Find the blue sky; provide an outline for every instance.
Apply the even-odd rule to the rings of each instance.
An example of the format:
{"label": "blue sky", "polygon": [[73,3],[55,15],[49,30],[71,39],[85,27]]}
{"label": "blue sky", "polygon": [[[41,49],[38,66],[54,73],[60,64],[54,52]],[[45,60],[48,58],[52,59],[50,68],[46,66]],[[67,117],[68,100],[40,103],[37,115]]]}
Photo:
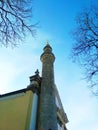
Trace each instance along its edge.
{"label": "blue sky", "polygon": [[81,11],[81,9],[85,6],[90,6],[90,3],[97,2],[97,0],[81,0],[83,1],[75,0],[35,0],[33,6],[34,6],[33,11],[33,17],[32,21],[37,22],[39,21],[39,27],[36,34],[34,38],[31,38],[30,34],[26,38],[23,43],[17,48],[13,48],[15,49],[0,47],[0,60],[1,58],[0,67],[0,78],[1,80],[0,93],[6,93],[12,91],[13,91],[24,88],[29,84],[29,76],[33,75],[36,69],[40,69],[39,70],[41,74],[41,65],[40,56],[43,52],[43,48],[46,44],[47,39],[48,40],[53,49],[53,53],[54,53],[56,58],[54,66],[55,76],[55,82],[59,91],[59,92],[64,108],[69,120],[69,122],[67,125],[68,130],[98,130],[98,98],[94,97],[91,93],[87,87],[87,83],[86,82],[82,80],[84,71],[81,67],[76,64],[72,63],[72,62],[69,57],[73,41],[70,36],[70,32],[75,26],[75,22],[74,20],[77,13]]}

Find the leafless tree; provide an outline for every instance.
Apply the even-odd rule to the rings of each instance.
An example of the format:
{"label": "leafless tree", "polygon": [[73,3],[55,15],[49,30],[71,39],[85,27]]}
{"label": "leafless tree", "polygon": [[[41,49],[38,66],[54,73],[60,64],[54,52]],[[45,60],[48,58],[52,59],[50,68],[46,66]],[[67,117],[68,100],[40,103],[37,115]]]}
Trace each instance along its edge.
{"label": "leafless tree", "polygon": [[94,6],[93,4],[90,9],[86,9],[81,12],[76,18],[77,25],[75,29],[72,34],[72,35],[74,38],[75,42],[73,46],[72,53],[74,59],[75,57],[75,60],[80,62],[82,64],[86,71],[85,72],[86,76],[85,76],[93,93],[97,95],[98,95],[98,5]]}
{"label": "leafless tree", "polygon": [[34,30],[35,25],[30,21],[30,19],[32,15],[32,0],[0,0],[0,44],[6,46],[6,47],[11,45],[12,46],[16,46],[19,41],[23,39],[27,33],[28,32],[30,32],[33,36],[34,34],[34,32],[35,28]]}

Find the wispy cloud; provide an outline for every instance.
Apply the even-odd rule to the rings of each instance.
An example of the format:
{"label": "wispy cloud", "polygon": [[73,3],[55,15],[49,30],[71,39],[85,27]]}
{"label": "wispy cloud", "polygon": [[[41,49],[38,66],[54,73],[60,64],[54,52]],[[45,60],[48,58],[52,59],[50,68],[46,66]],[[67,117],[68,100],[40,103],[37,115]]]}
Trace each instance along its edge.
{"label": "wispy cloud", "polygon": [[[24,85],[24,83],[26,83],[28,79],[24,79],[33,74],[34,72],[37,68],[39,68],[41,72],[41,68],[40,55],[41,55],[43,46],[46,44],[46,40],[48,39],[52,39],[50,35],[43,32],[38,32],[38,33],[37,37],[33,38],[30,36],[26,37],[26,38],[23,45],[22,44],[17,48],[11,49],[13,48],[7,48],[1,47],[0,50],[0,94],[3,93],[5,93],[15,89],[19,89],[18,85],[19,86]],[[23,79],[24,81],[24,82],[22,81]],[[24,87],[26,87],[25,85]]]}
{"label": "wispy cloud", "polygon": [[68,116],[69,122],[67,125],[68,129],[73,130],[80,128],[78,129],[80,130],[94,130],[92,129],[96,130],[98,129],[98,125],[96,125],[97,123],[96,124],[97,119],[96,115],[98,112],[96,111],[98,108],[97,100],[94,98],[89,96],[91,95],[87,92],[89,91],[86,87],[84,82],[80,81],[79,82],[72,85],[72,88],[69,88],[73,90],[68,93],[70,93],[69,96],[65,97],[70,99],[66,99],[65,102],[64,107],[66,108]]}
{"label": "wispy cloud", "polygon": [[[20,49],[18,50],[19,49],[12,50],[10,49],[0,48],[1,49],[0,56],[1,61],[0,62],[0,94],[3,93],[9,92],[10,91],[16,89],[16,87],[17,83],[20,87],[19,83],[23,82],[23,77],[28,76],[29,76],[29,74],[33,73],[34,69],[37,69],[37,67],[40,67],[40,62],[39,57],[36,53],[35,55],[32,51],[32,54],[25,50]],[[25,83],[28,79],[25,81],[24,81]],[[15,81],[16,79],[18,81]],[[25,85],[24,87],[26,87]],[[15,85],[14,83],[15,82]],[[18,89],[18,86],[17,87]]]}

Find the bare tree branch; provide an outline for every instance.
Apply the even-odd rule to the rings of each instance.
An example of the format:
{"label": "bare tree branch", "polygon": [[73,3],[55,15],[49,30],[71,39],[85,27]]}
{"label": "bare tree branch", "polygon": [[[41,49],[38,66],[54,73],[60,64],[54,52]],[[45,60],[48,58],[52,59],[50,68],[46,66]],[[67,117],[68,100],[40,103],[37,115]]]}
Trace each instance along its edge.
{"label": "bare tree branch", "polygon": [[[76,20],[77,24],[77,26],[75,30],[74,30],[72,34],[75,41],[75,42],[72,49],[72,56],[76,58],[75,59],[79,60],[79,61],[84,67],[86,71],[85,72],[86,78],[89,83],[89,86],[94,89],[92,89],[93,93],[97,95],[98,93],[98,8],[95,8],[98,6],[91,6],[91,7],[88,11],[87,9],[82,12],[78,15]],[[95,88],[96,85],[96,90]]]}
{"label": "bare tree branch", "polygon": [[34,37],[34,35],[36,24],[32,24],[32,23],[30,18],[32,18],[32,0],[0,0],[0,43],[7,47],[8,46],[16,46],[18,42],[24,38],[27,33],[28,32],[30,32]]}

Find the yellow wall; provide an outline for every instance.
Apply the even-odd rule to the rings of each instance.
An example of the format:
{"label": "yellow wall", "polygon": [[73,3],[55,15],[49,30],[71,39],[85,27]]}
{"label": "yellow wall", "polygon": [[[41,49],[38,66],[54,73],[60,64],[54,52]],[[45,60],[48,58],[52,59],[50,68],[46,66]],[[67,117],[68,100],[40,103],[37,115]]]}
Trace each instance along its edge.
{"label": "yellow wall", "polygon": [[32,91],[26,91],[28,92],[24,93],[24,95],[20,95],[16,97],[10,97],[12,98],[8,97],[11,99],[5,99],[1,101],[0,102],[0,130],[29,130],[30,121],[31,109],[33,97],[33,95]]}

